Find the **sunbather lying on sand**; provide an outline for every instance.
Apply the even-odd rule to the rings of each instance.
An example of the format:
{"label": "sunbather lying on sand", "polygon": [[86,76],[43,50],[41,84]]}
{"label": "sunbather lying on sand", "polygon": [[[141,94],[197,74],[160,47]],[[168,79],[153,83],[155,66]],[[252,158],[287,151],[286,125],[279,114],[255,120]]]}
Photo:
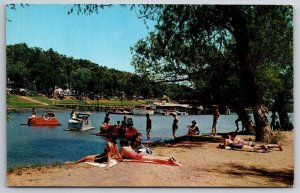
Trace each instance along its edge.
{"label": "sunbather lying on sand", "polygon": [[[135,152],[132,148],[131,145],[130,147],[127,140],[121,140],[121,142],[120,143],[122,148],[120,152],[121,156],[128,159],[132,159],[136,161],[143,162],[151,163],[164,164],[180,166],[180,164],[172,157],[170,158],[158,156],[153,156],[142,152],[140,153]],[[125,159],[124,161],[126,161]]]}
{"label": "sunbather lying on sand", "polygon": [[74,162],[67,161],[65,164],[76,164],[84,162],[92,162],[103,163],[108,161],[107,156],[107,150],[105,147],[104,152],[105,153],[95,155],[91,155],[81,158],[81,159]]}
{"label": "sunbather lying on sand", "polygon": [[247,145],[253,147],[257,144],[252,141],[248,141],[244,140],[237,136],[236,132],[230,132],[229,135],[230,139],[232,140],[234,144],[242,144]]}
{"label": "sunbather lying on sand", "polygon": [[96,155],[90,155],[83,158],[79,160],[74,162],[69,162],[71,161],[66,162],[66,164],[75,164],[85,162],[96,162],[100,163],[107,162],[109,167],[110,167],[111,160],[113,156],[117,156],[117,157],[119,161],[123,161],[123,160],[119,152],[118,147],[116,142],[116,138],[115,137],[113,138],[108,139],[107,146],[104,150],[104,153]]}
{"label": "sunbather lying on sand", "polygon": [[224,144],[219,144],[219,147],[235,149],[238,149],[248,151],[257,151],[261,152],[263,149],[263,152],[269,152],[271,148],[279,148],[280,151],[282,151],[282,147],[278,144],[274,144],[260,145],[251,146],[243,144],[244,143],[235,143],[230,139],[229,135],[222,135],[223,141],[224,139]]}

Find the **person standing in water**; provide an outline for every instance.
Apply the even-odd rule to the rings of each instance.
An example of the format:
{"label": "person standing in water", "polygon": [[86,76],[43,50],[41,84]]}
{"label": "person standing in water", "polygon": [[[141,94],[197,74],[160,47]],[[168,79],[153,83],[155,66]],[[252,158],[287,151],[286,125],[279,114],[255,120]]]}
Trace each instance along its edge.
{"label": "person standing in water", "polygon": [[146,117],[146,130],[147,142],[150,142],[150,133],[152,126],[152,121],[149,114],[147,112]]}
{"label": "person standing in water", "polygon": [[174,118],[172,126],[172,130],[174,139],[176,139],[176,131],[178,128],[178,124],[179,120],[176,113],[174,113],[176,112],[172,113],[172,115]]}
{"label": "person standing in water", "polygon": [[216,129],[217,121],[220,115],[219,110],[217,105],[213,105],[213,120],[212,131],[211,135],[215,136],[217,132],[216,133],[217,127]]}

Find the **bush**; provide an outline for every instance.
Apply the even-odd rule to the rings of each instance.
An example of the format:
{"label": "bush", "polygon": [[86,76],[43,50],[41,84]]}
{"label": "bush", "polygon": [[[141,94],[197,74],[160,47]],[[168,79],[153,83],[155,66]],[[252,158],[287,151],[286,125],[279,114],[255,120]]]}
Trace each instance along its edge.
{"label": "bush", "polygon": [[277,130],[279,131],[275,131],[274,130],[273,135],[271,139],[271,143],[273,144],[277,144],[277,143],[285,141],[285,137],[286,138],[284,134],[283,135],[282,131],[281,131]]}

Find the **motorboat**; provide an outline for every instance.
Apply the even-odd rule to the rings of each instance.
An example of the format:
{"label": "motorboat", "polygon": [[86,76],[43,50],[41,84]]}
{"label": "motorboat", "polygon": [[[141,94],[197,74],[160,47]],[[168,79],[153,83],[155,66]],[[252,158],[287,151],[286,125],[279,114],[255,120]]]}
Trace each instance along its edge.
{"label": "motorboat", "polygon": [[132,114],[132,113],[128,111],[123,108],[119,108],[114,110],[109,111],[109,114],[126,114],[128,115]]}
{"label": "motorboat", "polygon": [[84,131],[96,128],[92,126],[90,122],[89,117],[92,114],[88,112],[84,113],[85,112],[77,112],[79,113],[75,113],[75,116],[69,119],[68,124],[68,128],[65,130],[76,131]]}
{"label": "motorboat", "polygon": [[182,111],[176,111],[176,114],[180,116],[183,116],[188,115],[188,112]]}
{"label": "motorboat", "polygon": [[34,115],[28,118],[27,125],[32,126],[57,126],[61,125],[58,121],[55,116],[55,113],[53,112],[48,112],[44,115],[46,116],[38,116]]}
{"label": "motorboat", "polygon": [[133,115],[147,115],[145,114],[153,115],[154,113],[154,108],[153,110],[152,106],[148,105],[136,105],[131,111]]}

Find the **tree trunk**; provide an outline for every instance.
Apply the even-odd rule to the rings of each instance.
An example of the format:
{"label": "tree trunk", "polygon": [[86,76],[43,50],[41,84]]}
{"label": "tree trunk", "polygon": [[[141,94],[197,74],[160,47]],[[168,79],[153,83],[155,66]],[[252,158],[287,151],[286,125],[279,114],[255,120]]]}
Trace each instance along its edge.
{"label": "tree trunk", "polygon": [[256,125],[255,135],[256,137],[256,141],[261,141],[269,143],[271,141],[273,134],[271,128],[271,126],[268,119],[268,110],[265,106],[261,104],[262,105],[257,105],[253,108],[253,112],[254,118]]}
{"label": "tree trunk", "polygon": [[279,118],[281,129],[285,131],[289,131],[293,130],[293,125],[290,121],[288,115],[288,113],[286,107],[284,97],[284,93],[283,95],[279,95],[276,101],[275,102],[275,107],[278,112]]}
{"label": "tree trunk", "polygon": [[286,110],[285,109],[282,109],[278,110],[279,117],[281,129],[285,131],[289,131],[293,130],[293,125],[289,120],[288,114]]}
{"label": "tree trunk", "polygon": [[236,42],[236,49],[239,63],[242,69],[241,75],[242,75],[244,85],[246,89],[246,94],[248,101],[249,105],[253,107],[253,111],[256,128],[256,140],[265,142],[269,142],[272,136],[272,133],[269,121],[265,113],[265,106],[261,102],[261,98],[255,76],[256,76],[256,67],[252,60],[248,34],[247,25],[247,21],[244,16],[241,6],[236,6],[232,5],[230,11],[232,16],[232,20],[233,34],[235,38]]}
{"label": "tree trunk", "polygon": [[255,132],[255,128],[254,123],[253,123],[251,118],[249,114],[248,113],[245,108],[243,108],[241,114],[242,112],[242,124],[244,125],[245,129],[245,133],[250,134],[254,134]]}

